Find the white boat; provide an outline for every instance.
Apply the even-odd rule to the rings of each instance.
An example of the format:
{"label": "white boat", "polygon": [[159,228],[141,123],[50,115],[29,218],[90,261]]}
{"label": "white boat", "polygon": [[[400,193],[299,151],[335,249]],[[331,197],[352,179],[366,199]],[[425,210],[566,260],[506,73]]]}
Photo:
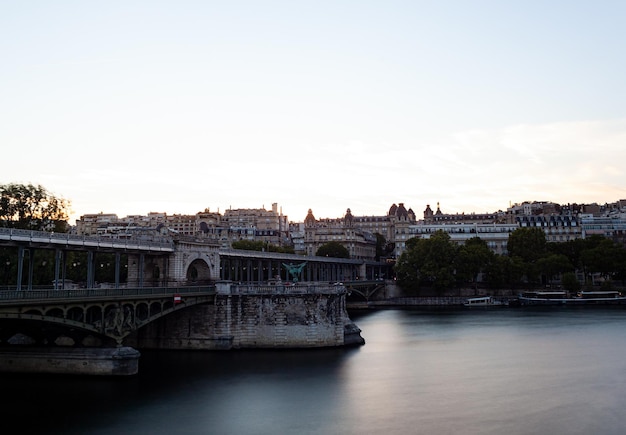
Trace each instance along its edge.
{"label": "white boat", "polygon": [[499,306],[504,305],[503,302],[494,299],[490,296],[485,296],[483,297],[476,297],[467,299],[463,304],[466,307],[482,307]]}

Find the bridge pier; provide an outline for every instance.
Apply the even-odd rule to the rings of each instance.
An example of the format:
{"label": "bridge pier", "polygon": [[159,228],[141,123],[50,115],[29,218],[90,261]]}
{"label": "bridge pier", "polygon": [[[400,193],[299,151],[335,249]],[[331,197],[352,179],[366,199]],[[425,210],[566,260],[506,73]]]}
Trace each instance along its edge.
{"label": "bridge pier", "polygon": [[359,329],[349,318],[346,308],[346,289],[341,285],[318,285],[314,283],[305,283],[292,286],[274,285],[236,285],[227,281],[216,284],[217,293],[213,304],[198,305],[182,311],[175,316],[167,316],[137,331],[136,342],[125,341],[140,349],[193,349],[210,350],[244,348],[300,348],[348,346],[365,344]]}

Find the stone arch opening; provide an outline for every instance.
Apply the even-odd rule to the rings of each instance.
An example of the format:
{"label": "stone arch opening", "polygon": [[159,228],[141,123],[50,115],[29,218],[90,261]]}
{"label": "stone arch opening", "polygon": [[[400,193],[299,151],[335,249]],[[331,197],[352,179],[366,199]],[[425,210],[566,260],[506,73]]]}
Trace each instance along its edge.
{"label": "stone arch opening", "polygon": [[201,285],[210,283],[211,279],[211,272],[208,264],[204,260],[200,259],[196,259],[191,263],[187,269],[186,274],[186,279],[187,283],[195,285]]}

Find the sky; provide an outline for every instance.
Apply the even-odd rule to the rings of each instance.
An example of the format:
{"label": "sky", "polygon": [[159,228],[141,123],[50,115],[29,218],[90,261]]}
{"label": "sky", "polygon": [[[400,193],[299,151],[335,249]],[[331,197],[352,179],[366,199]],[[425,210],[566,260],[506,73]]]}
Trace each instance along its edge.
{"label": "sky", "polygon": [[559,203],[604,203],[626,198],[626,25],[626,2],[566,0],[310,1],[36,1],[0,1],[0,183],[34,183],[71,202],[71,222],[87,213],[116,213],[119,217],[154,212],[191,215],[206,209],[223,213],[226,209],[278,207],[292,221],[303,221],[309,208],[317,218],[342,217],[349,207],[356,216],[385,215],[392,204],[403,203],[420,217],[428,204],[447,213],[494,212],[525,201],[551,201]]}

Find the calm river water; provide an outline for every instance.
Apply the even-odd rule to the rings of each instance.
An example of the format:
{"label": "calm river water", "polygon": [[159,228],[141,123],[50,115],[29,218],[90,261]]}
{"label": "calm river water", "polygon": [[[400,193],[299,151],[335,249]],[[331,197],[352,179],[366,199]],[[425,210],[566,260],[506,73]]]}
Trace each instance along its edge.
{"label": "calm river water", "polygon": [[138,377],[118,379],[0,375],[3,401],[1,413],[4,426],[16,421],[19,433],[115,434],[456,434],[623,434],[626,427],[626,308],[503,308],[484,310],[386,310],[352,315],[367,343],[360,348],[287,351],[143,352]]}

